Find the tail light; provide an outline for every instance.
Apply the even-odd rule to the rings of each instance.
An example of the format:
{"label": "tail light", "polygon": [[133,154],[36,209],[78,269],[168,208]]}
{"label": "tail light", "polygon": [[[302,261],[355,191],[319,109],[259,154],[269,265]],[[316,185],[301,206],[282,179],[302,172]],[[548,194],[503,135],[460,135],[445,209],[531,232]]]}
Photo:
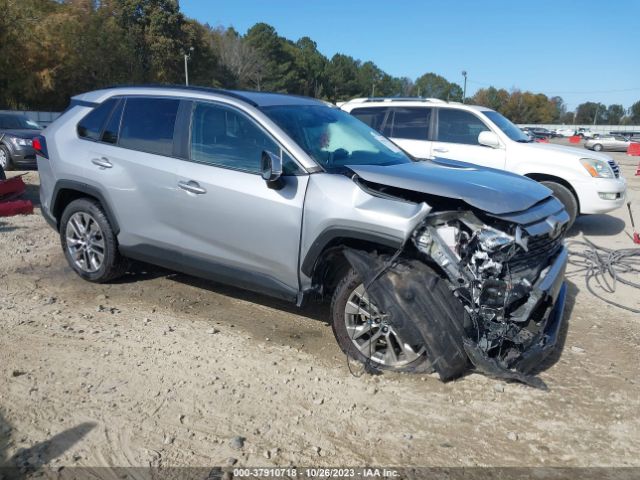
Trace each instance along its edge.
{"label": "tail light", "polygon": [[46,140],[44,136],[38,135],[32,139],[32,145],[37,154],[47,159],[48,159],[48,152],[46,144]]}

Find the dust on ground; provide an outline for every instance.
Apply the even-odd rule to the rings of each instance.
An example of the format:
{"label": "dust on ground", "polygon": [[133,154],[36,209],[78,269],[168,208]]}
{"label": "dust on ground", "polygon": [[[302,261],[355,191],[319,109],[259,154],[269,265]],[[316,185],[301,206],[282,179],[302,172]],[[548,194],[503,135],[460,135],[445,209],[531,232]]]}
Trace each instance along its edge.
{"label": "dust on ground", "polygon": [[[606,305],[589,295],[581,277],[570,278],[564,348],[540,376],[551,388],[546,392],[473,374],[444,385],[433,375],[352,375],[331,333],[327,305],[313,305],[300,309],[278,300],[140,264],[123,280],[104,286],[81,281],[67,266],[56,235],[36,210],[36,215],[0,219],[0,465],[11,463],[26,466],[200,466],[223,465],[250,466],[312,465],[317,466],[640,466],[640,389],[638,383],[640,317]],[[611,214],[579,218],[571,234],[576,239],[583,234],[609,248],[632,248],[626,209]],[[634,196],[639,199],[640,177],[633,177],[638,159],[617,154]],[[38,172],[27,173],[28,195],[37,203]],[[617,300],[640,306],[639,292],[619,291]]]}

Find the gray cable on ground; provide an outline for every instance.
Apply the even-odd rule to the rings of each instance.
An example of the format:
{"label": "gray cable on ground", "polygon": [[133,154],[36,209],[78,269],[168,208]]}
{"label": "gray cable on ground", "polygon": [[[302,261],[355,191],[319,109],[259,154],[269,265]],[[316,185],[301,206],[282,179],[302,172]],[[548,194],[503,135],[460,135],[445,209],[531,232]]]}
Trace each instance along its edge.
{"label": "gray cable on ground", "polygon": [[586,238],[582,241],[576,240],[568,241],[569,253],[569,264],[579,268],[568,273],[568,275],[583,273],[587,289],[592,295],[609,304],[634,313],[640,313],[640,309],[627,306],[613,301],[599,294],[593,289],[592,282],[596,282],[601,289],[610,294],[614,293],[618,282],[640,290],[640,284],[629,280],[628,277],[636,279],[640,278],[640,248],[611,249],[598,246]]}

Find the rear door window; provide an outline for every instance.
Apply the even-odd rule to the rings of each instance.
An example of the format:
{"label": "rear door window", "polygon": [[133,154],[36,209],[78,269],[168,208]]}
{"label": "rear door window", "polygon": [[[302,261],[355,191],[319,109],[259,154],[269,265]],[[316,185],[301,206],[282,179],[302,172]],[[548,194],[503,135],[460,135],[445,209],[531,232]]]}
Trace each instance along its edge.
{"label": "rear door window", "polygon": [[451,143],[474,145],[480,145],[478,142],[478,137],[481,132],[490,130],[480,119],[471,113],[463,110],[449,109],[441,108],[438,114],[438,126],[437,141]]}
{"label": "rear door window", "polygon": [[382,128],[383,130],[384,121],[388,111],[388,108],[378,108],[370,107],[368,108],[357,108],[353,110],[349,113],[362,121],[370,127],[376,130],[381,133],[383,133]]}
{"label": "rear door window", "polygon": [[176,99],[162,98],[143,98],[131,97],[126,99],[120,130],[119,146],[127,148],[165,156],[173,156],[173,142],[175,123],[180,101]]}
{"label": "rear door window", "polygon": [[393,138],[417,140],[427,140],[429,137],[429,127],[431,119],[432,108],[414,107],[395,107],[391,109],[393,113],[393,118],[390,131],[386,134]]}
{"label": "rear door window", "polygon": [[92,140],[98,140],[100,139],[104,124],[118,101],[117,99],[112,98],[105,101],[96,107],[79,122],[77,128],[77,132],[80,137]]}

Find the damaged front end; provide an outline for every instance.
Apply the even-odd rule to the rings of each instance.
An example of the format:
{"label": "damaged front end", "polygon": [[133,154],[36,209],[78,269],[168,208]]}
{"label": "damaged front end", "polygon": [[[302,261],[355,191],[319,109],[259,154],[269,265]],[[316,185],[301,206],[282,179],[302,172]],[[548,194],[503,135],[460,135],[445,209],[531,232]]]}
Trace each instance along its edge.
{"label": "damaged front end", "polygon": [[[415,335],[415,328],[407,318],[417,319],[435,370],[446,380],[460,367],[462,361],[455,353],[438,351],[443,341],[449,345],[455,343],[465,363],[471,362],[477,370],[498,378],[520,381],[536,387],[545,388],[544,382],[532,375],[555,345],[562,321],[565,295],[564,274],[567,261],[567,252],[562,239],[569,217],[555,197],[550,197],[525,211],[499,215],[476,211],[448,211],[430,214],[415,229],[405,249],[413,251],[414,268],[404,268],[401,275],[390,261],[376,266],[369,257],[366,263],[362,252],[351,252],[346,256],[357,271],[361,274],[374,299],[382,303],[383,308],[396,311],[391,316],[396,328],[404,328],[407,335]],[[445,278],[451,302],[457,303],[455,311],[439,304],[444,297],[433,298],[434,283],[421,268],[415,266],[416,260],[427,266],[441,278]],[[452,329],[446,324],[434,322],[434,317],[443,315],[443,311],[456,326]],[[459,337],[453,342],[442,335]],[[424,287],[422,292],[417,292],[420,282]]]}

